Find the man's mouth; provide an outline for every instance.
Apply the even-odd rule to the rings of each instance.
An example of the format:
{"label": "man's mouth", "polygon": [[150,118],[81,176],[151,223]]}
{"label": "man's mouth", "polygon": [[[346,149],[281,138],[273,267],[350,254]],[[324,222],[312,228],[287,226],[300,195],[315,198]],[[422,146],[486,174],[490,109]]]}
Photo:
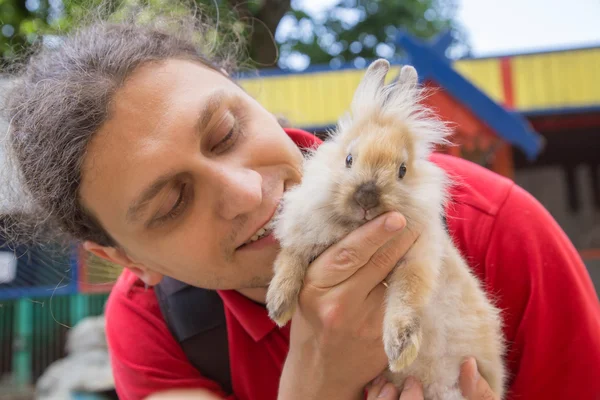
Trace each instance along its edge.
{"label": "man's mouth", "polygon": [[269,221],[268,221],[261,227],[245,242],[238,248],[240,248],[258,241],[270,235],[274,228],[273,221],[277,212],[274,212]]}
{"label": "man's mouth", "polygon": [[272,220],[270,220],[262,227],[247,241],[242,245],[245,245],[254,242],[266,236],[272,232]]}

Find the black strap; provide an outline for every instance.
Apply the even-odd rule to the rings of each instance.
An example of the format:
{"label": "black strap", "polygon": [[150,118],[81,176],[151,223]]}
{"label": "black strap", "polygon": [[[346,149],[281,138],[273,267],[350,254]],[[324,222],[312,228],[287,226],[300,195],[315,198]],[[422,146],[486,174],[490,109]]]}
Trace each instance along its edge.
{"label": "black strap", "polygon": [[206,377],[219,383],[224,391],[228,394],[232,393],[227,332],[223,302],[217,292],[188,285],[174,279],[165,277],[158,285],[154,287],[162,313],[171,332],[182,348],[190,362]]}

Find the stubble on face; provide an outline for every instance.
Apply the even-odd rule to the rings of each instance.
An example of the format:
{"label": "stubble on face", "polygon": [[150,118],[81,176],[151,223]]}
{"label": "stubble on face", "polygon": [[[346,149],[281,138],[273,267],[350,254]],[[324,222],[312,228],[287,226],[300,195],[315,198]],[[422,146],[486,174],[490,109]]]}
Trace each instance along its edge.
{"label": "stubble on face", "polygon": [[[83,199],[102,224],[127,250],[135,262],[157,272],[200,287],[231,289],[267,287],[273,273],[273,262],[279,250],[277,245],[254,251],[242,252],[235,248],[270,213],[284,188],[300,181],[302,154],[269,113],[225,78],[212,71],[189,62],[175,61],[143,68],[128,81],[116,99],[117,105],[110,120],[89,146],[83,177]],[[181,173],[193,194],[185,211],[159,228],[147,229],[124,222],[129,205],[146,186],[169,171]],[[240,191],[243,181],[217,182],[216,176],[232,176],[231,171],[241,171],[245,174],[260,174],[262,199],[250,207],[248,202],[237,202],[238,212],[223,215],[222,209],[232,209],[230,199],[241,196]],[[225,90],[225,98],[234,99],[235,107],[222,107],[213,120],[213,128],[199,132],[194,128],[200,110],[204,109],[209,95]],[[228,135],[230,119],[243,126],[239,140],[221,152],[211,152],[212,147]],[[147,218],[161,209],[161,197],[175,204],[180,186],[176,181],[151,206]],[[222,174],[227,168],[230,174]]]}

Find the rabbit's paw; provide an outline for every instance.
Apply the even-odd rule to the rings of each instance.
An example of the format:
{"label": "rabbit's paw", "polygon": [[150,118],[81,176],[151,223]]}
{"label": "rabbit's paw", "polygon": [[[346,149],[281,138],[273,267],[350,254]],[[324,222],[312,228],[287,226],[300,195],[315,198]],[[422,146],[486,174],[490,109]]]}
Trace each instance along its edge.
{"label": "rabbit's paw", "polygon": [[421,343],[421,332],[420,323],[417,318],[395,317],[387,318],[384,324],[384,346],[389,362],[389,367],[392,372],[398,372],[409,366],[417,357]]}
{"label": "rabbit's paw", "polygon": [[291,279],[281,278],[276,274],[269,286],[266,298],[269,316],[278,326],[282,327],[286,325],[292,317],[296,307],[297,298],[300,288],[298,284]]}

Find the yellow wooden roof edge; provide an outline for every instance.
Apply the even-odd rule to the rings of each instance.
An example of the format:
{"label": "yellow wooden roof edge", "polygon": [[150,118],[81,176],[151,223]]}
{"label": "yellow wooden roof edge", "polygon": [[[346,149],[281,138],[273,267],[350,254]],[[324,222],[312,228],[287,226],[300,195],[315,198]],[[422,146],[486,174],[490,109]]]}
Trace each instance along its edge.
{"label": "yellow wooden roof edge", "polygon": [[[600,107],[600,45],[557,50],[461,59],[453,63],[454,68],[495,101],[525,113],[557,113],[572,110],[594,110]],[[334,70],[326,66],[315,66],[296,74],[288,71],[259,71],[256,78],[240,77],[239,82],[269,110],[287,117],[298,126],[309,127],[331,126],[348,107],[351,97],[365,70],[348,67]],[[393,80],[403,60],[391,60],[392,70],[388,77]],[[508,64],[509,75],[505,71]]]}

